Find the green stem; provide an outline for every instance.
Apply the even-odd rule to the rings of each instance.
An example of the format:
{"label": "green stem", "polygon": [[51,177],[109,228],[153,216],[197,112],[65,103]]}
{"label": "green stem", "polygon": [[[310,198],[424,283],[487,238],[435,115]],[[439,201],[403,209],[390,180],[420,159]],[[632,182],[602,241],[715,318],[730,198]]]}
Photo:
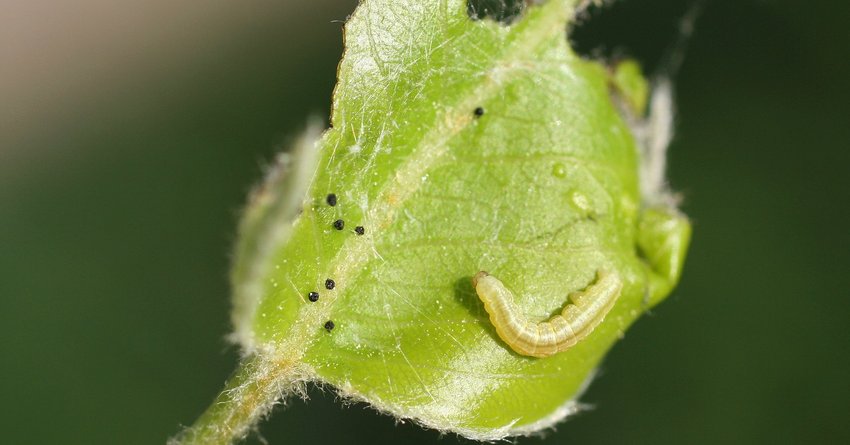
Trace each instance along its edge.
{"label": "green stem", "polygon": [[244,438],[252,427],[272,408],[274,404],[288,393],[293,391],[300,380],[300,372],[294,361],[274,357],[270,358],[261,353],[245,358],[226,384],[224,389],[193,425],[168,442],[168,445],[225,445]]}

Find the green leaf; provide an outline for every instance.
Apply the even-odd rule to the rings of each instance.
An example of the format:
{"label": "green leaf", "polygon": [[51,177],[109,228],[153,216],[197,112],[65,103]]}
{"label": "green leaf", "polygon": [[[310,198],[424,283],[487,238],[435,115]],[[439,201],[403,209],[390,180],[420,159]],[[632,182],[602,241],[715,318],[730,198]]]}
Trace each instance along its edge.
{"label": "green leaf", "polygon": [[[269,200],[287,200],[286,181],[272,180],[264,190],[270,194],[249,210],[234,274],[236,293],[236,333],[259,376],[254,382],[277,382],[271,391],[251,403],[268,405],[306,380],[332,385],[345,397],[367,402],[382,412],[475,439],[492,439],[535,432],[578,410],[576,401],[606,352],[641,313],[664,298],[678,279],[690,231],[687,220],[672,208],[645,209],[639,188],[640,151],[613,98],[615,81],[604,65],[578,57],[569,47],[565,33],[578,1],[552,0],[529,8],[510,25],[468,18],[466,0],[365,0],[344,29],[346,47],[333,100],[332,127],[317,145],[316,167],[300,215],[290,224],[291,205],[271,206]],[[588,337],[567,351],[545,358],[521,357],[499,338],[471,284],[471,276],[486,269],[513,290],[519,307],[529,318],[543,320],[560,311],[570,293],[588,287],[600,269],[615,271],[625,287],[614,308]],[[219,404],[242,403],[233,388],[244,391],[249,378],[239,373]],[[224,422],[214,407],[204,422]],[[336,206],[327,204],[327,194],[336,194]],[[318,292],[318,302],[307,299],[310,292]]]}

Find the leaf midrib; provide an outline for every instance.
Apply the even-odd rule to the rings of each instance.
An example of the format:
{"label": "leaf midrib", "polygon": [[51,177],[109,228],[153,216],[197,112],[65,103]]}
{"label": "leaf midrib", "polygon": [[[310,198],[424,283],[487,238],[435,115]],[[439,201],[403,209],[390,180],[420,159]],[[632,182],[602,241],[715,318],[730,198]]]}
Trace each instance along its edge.
{"label": "leaf midrib", "polygon": [[[396,210],[412,196],[422,184],[421,177],[435,165],[449,151],[448,142],[470,124],[474,118],[472,110],[507,84],[504,74],[497,80],[492,76],[484,76],[484,81],[454,104],[446,108],[446,112],[436,114],[430,130],[425,133],[399,168],[397,172],[380,191],[364,218],[376,232],[391,225],[394,220]],[[274,346],[276,352],[299,362],[316,336],[323,332],[322,326],[329,317],[335,303],[345,292],[352,275],[361,271],[366,263],[373,259],[371,252],[375,244],[356,238],[349,238],[342,245],[333,259],[329,261],[325,276],[335,277],[337,287],[317,304],[308,305],[301,308],[289,332],[278,345]],[[501,65],[532,52],[558,35],[565,35],[567,22],[574,11],[576,0],[550,0],[535,11],[538,23],[528,23],[532,10],[527,11],[527,17],[513,26],[514,35],[509,48],[491,64],[489,72],[497,71]]]}

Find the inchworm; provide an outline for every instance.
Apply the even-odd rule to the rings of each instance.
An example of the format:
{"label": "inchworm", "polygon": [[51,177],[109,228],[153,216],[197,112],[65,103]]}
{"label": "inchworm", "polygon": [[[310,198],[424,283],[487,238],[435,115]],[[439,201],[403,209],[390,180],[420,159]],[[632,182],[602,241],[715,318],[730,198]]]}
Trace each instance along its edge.
{"label": "inchworm", "polygon": [[479,297],[482,301],[500,338],[517,353],[528,356],[545,357],[567,350],[589,335],[612,308],[620,295],[622,288],[622,279],[615,273],[599,270],[596,282],[582,291],[571,293],[561,314],[556,315],[545,321],[535,322],[529,320],[515,303],[513,295],[500,280],[484,271],[478,272],[473,278],[473,285]]}

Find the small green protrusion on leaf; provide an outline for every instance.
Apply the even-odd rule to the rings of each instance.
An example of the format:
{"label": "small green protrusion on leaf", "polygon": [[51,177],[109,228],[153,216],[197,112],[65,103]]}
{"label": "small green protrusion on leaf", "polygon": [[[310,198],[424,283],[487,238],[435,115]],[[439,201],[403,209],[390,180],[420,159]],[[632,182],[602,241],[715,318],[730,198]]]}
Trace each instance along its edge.
{"label": "small green protrusion on leaf", "polygon": [[627,59],[616,64],[612,76],[612,82],[618,93],[625,101],[634,117],[640,117],[645,114],[650,90],[649,83],[643,74],[640,65],[637,61],[631,59]]}

